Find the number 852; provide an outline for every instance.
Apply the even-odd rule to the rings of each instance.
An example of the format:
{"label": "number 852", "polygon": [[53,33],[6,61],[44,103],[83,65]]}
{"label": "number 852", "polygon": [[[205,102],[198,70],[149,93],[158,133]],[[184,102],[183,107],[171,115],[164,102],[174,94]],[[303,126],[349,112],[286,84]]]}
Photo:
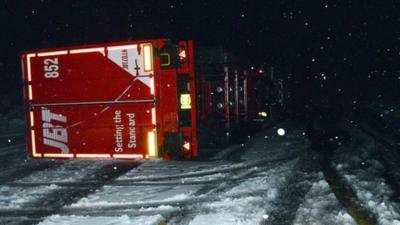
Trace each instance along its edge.
{"label": "number 852", "polygon": [[59,67],[58,62],[58,58],[52,58],[54,59],[48,58],[46,60],[45,58],[43,62],[44,64],[44,77],[47,78],[58,78],[59,76],[59,71],[58,73]]}

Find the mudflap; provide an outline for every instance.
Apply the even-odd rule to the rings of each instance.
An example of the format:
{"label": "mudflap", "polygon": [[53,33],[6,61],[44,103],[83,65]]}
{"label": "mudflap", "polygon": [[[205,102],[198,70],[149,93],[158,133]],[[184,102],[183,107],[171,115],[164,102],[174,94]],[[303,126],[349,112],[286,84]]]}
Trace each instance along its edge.
{"label": "mudflap", "polygon": [[181,132],[167,132],[169,133],[165,133],[164,139],[165,153],[167,153],[168,154],[170,159],[175,160],[184,160],[185,158],[184,152],[182,150],[183,140],[183,133]]}

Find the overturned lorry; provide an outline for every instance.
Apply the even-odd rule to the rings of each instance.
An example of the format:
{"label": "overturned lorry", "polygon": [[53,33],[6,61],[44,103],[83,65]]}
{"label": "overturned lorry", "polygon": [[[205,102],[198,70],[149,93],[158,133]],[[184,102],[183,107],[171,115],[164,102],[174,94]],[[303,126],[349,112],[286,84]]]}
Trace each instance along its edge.
{"label": "overturned lorry", "polygon": [[270,114],[268,82],[272,80],[271,74],[261,70],[247,72],[234,69],[229,64],[215,63],[196,64],[193,41],[187,40],[174,43],[167,39],[154,39],[115,43],[80,46],[24,52],[22,56],[22,65],[26,122],[27,149],[30,156],[34,158],[106,158],[129,159],[165,157],[192,159],[202,154],[200,142],[208,139],[198,137],[202,130],[221,130],[228,132],[246,124],[268,120]]}

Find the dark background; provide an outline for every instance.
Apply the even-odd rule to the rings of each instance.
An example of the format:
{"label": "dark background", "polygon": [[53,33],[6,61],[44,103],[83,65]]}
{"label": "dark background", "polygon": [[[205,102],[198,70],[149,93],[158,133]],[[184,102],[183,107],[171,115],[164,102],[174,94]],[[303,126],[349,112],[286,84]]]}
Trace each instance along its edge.
{"label": "dark background", "polygon": [[356,102],[364,100],[391,99],[399,97],[400,75],[399,63],[400,53],[400,1],[340,1],[336,0],[316,1],[245,1],[156,1],[152,0],[140,1],[129,0],[111,1],[54,1],[49,0],[33,1],[4,0],[0,2],[1,45],[0,54],[0,94],[21,102],[21,80],[20,57],[21,51],[26,50],[137,39],[166,37],[176,39],[194,39],[198,45],[222,45],[235,54],[239,60],[238,66],[245,68],[273,65],[284,76],[289,76],[293,102],[302,105],[312,102],[326,102],[330,103],[342,101]]}

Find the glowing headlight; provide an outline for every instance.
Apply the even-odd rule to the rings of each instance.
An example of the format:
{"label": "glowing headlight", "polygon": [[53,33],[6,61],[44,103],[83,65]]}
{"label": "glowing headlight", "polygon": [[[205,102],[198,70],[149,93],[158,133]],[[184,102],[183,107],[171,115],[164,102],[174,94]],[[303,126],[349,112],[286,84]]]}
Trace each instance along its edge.
{"label": "glowing headlight", "polygon": [[181,109],[191,109],[191,99],[190,94],[181,94],[180,99],[180,101]]}

